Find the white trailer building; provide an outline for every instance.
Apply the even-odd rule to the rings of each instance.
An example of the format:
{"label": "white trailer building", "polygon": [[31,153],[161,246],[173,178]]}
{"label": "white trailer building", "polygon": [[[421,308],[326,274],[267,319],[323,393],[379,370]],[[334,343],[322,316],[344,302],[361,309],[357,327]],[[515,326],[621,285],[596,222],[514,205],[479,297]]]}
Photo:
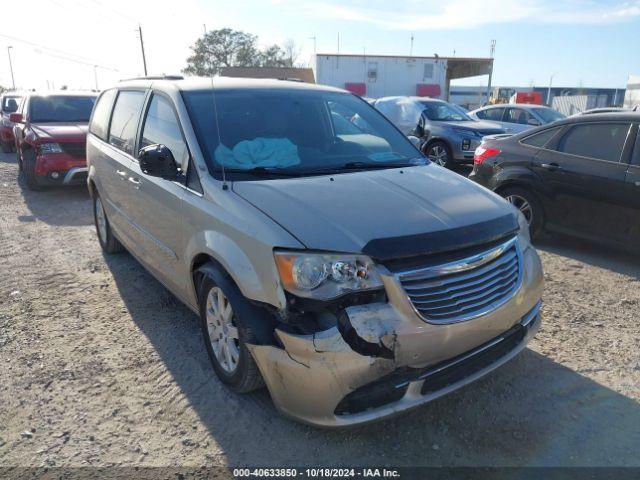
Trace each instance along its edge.
{"label": "white trailer building", "polygon": [[337,54],[316,54],[315,74],[317,83],[343,88],[359,95],[374,98],[399,95],[426,96],[448,100],[451,80],[490,74],[493,66],[493,58],[428,57]]}

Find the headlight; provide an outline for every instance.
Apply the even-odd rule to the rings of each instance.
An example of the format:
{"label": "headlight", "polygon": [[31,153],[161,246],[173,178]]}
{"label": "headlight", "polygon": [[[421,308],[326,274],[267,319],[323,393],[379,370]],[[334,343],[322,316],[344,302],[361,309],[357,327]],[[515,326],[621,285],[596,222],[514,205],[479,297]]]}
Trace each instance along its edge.
{"label": "headlight", "polygon": [[322,254],[298,252],[288,252],[276,251],[274,255],[276,263],[284,288],[292,294],[302,297],[328,300],[353,291],[368,290],[381,287],[382,282],[371,259],[362,255],[338,254]]}
{"label": "headlight", "polygon": [[528,243],[530,240],[530,232],[529,225],[525,217],[519,210],[517,213],[518,218],[519,230],[518,235],[524,240]]}
{"label": "headlight", "polygon": [[40,153],[46,154],[55,153],[62,153],[62,150],[63,151],[58,143],[44,143],[39,146]]}

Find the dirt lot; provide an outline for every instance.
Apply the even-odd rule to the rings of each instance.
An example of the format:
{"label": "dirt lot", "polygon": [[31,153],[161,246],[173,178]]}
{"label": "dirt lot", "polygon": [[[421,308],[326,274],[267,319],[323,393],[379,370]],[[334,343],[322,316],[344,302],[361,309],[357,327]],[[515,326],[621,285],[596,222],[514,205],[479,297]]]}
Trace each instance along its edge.
{"label": "dirt lot", "polygon": [[16,183],[17,169],[14,154],[0,156],[0,466],[154,465],[311,466],[348,465],[555,465],[640,466],[640,260],[562,238],[547,240],[539,245],[545,268],[546,286],[543,328],[526,352],[483,380],[398,419],[346,431],[325,431],[299,425],[278,415],[265,391],[243,396],[232,394],[216,381],[203,348],[196,318],[127,254],[104,258],[95,237],[88,196],[82,188],[35,193],[25,190]]}

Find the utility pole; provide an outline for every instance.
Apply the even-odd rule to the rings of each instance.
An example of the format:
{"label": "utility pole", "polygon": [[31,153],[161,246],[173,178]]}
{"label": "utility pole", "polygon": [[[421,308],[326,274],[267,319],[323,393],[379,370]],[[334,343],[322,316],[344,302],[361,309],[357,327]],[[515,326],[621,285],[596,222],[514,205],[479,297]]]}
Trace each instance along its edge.
{"label": "utility pole", "polygon": [[487,97],[487,104],[488,104],[490,100],[492,84],[493,62],[494,57],[495,53],[496,41],[495,39],[491,41],[490,48],[490,54],[491,62],[488,81],[486,99]]}
{"label": "utility pole", "polygon": [[98,90],[99,90],[98,83],[97,69],[97,65],[94,65],[94,71],[95,89]]}
{"label": "utility pole", "polygon": [[207,29],[206,24],[203,24],[204,34],[206,38],[207,33]]}
{"label": "utility pole", "polygon": [[10,52],[13,47],[12,46],[8,46],[7,49],[9,61],[13,89],[15,90],[15,82],[12,64],[11,54]]}
{"label": "utility pole", "polygon": [[313,40],[313,47],[314,57],[317,53],[317,41],[316,36],[312,36],[314,37],[309,37],[309,39]]}
{"label": "utility pole", "polygon": [[410,51],[409,56],[411,57],[413,55],[414,39],[414,34],[411,34],[410,41]]}
{"label": "utility pole", "polygon": [[550,79],[547,94],[547,98],[546,102],[548,106],[550,106],[550,102],[551,90],[553,79],[557,72],[554,72],[550,77]]}
{"label": "utility pole", "polygon": [[139,25],[139,35],[143,61],[144,71],[144,75],[147,76],[147,68],[145,51],[142,32],[141,25]]}

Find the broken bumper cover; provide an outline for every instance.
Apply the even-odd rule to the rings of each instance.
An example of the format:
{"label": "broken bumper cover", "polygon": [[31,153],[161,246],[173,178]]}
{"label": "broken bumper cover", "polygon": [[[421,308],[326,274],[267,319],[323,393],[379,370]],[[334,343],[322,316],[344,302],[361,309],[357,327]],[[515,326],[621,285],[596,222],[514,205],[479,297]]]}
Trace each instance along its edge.
{"label": "broken bumper cover", "polygon": [[345,309],[350,325],[361,339],[370,344],[377,344],[392,352],[391,357],[358,353],[352,349],[337,326],[311,335],[295,335],[276,328],[276,333],[284,348],[267,345],[249,345],[250,349],[266,383],[275,405],[284,414],[302,422],[322,427],[339,427],[365,423],[400,413],[428,402],[476,380],[511,359],[521,351],[539,328],[542,285],[542,273],[539,258],[532,247],[523,252],[523,280],[519,289],[509,301],[492,312],[469,321],[450,324],[435,324],[426,322],[417,316],[400,284],[390,275],[383,278],[389,302],[349,307]]}

